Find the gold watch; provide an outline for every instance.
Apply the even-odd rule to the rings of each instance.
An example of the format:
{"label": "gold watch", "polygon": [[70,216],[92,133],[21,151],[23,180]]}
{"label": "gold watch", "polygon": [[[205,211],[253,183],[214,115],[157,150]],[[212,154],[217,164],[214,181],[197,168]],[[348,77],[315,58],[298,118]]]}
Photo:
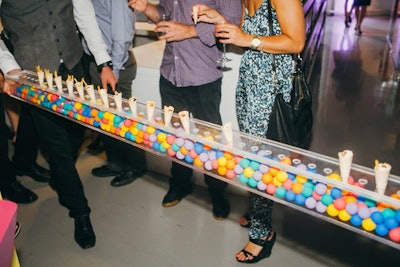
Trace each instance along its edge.
{"label": "gold watch", "polygon": [[261,40],[259,36],[253,36],[253,38],[251,42],[250,46],[252,50],[259,50],[259,48],[261,44]]}

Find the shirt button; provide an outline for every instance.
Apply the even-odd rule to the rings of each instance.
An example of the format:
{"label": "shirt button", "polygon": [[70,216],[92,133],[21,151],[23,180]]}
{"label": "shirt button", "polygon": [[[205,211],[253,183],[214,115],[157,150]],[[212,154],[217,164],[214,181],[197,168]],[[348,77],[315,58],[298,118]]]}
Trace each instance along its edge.
{"label": "shirt button", "polygon": [[53,25],[53,29],[56,29],[56,25]]}
{"label": "shirt button", "polygon": [[53,13],[54,12],[50,11],[49,14],[52,15]]}
{"label": "shirt button", "polygon": [[180,58],[178,56],[174,56],[175,61],[176,60]]}
{"label": "shirt button", "polygon": [[64,54],[61,52],[59,52],[59,55],[62,56]]}
{"label": "shirt button", "polygon": [[57,37],[56,42],[60,42],[60,39],[58,38]]}

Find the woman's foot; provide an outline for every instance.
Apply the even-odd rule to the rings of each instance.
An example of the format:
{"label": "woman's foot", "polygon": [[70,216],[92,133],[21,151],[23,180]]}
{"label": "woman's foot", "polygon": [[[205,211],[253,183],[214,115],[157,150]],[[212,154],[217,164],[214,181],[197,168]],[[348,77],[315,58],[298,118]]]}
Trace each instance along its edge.
{"label": "woman's foot", "polygon": [[238,262],[245,263],[255,263],[265,258],[270,256],[272,248],[275,242],[276,238],[276,233],[272,232],[268,239],[267,238],[255,239],[251,239],[243,249],[235,255]]}
{"label": "woman's foot", "polygon": [[346,28],[349,28],[352,20],[351,19],[350,15],[348,12],[345,16],[345,24]]}
{"label": "woman's foot", "polygon": [[356,35],[360,36],[362,34],[361,27],[359,26],[357,26],[355,27]]}
{"label": "woman's foot", "polygon": [[245,214],[239,218],[239,223],[242,227],[249,228],[251,225],[250,221],[250,217],[248,213]]}

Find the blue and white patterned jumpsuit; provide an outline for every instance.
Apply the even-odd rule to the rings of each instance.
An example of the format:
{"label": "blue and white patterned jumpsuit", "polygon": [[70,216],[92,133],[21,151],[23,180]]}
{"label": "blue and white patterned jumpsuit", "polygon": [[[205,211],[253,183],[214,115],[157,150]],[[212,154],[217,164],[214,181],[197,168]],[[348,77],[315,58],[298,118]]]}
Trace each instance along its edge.
{"label": "blue and white patterned jumpsuit", "polygon": [[[275,84],[272,80],[271,54],[252,50],[248,50],[244,52],[239,69],[239,79],[236,94],[236,110],[239,127],[241,131],[255,136],[265,137],[268,128],[269,118],[275,98],[274,92],[275,88]],[[263,237],[267,237],[272,233],[271,218],[273,201],[255,194],[251,194],[250,199],[250,209],[249,213],[251,221],[251,227],[249,231],[249,235],[250,239],[259,239]],[[250,17],[246,8],[244,18],[242,29],[245,32],[253,35],[266,36],[270,35],[268,23],[268,0],[265,0],[253,16]],[[291,54],[275,54],[276,73],[280,85],[278,89],[283,93],[285,101],[290,101],[290,92],[292,88],[291,81],[291,76],[293,69],[293,62]],[[272,9],[272,17],[274,35],[281,35],[281,29],[277,20],[275,9]]]}

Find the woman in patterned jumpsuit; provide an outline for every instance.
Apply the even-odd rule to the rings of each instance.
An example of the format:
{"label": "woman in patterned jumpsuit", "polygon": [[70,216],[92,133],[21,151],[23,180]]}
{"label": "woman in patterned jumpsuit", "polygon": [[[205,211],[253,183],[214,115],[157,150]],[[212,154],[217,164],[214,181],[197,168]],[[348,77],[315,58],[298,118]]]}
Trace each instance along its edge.
{"label": "woman in patterned jumpsuit", "polygon": [[[227,24],[224,18],[214,10],[202,5],[198,5],[198,21],[217,24],[216,29],[216,37],[221,38],[220,43],[232,44],[246,48],[240,63],[238,85],[236,91],[236,110],[240,131],[256,136],[266,137],[269,120],[275,97],[275,88],[283,93],[285,101],[290,102],[290,91],[292,90],[291,77],[293,66],[292,54],[301,53],[305,43],[305,25],[303,9],[300,0],[243,0],[243,19],[241,28],[231,24]],[[271,216],[273,201],[255,194],[251,194],[249,216],[250,220],[249,241],[243,249],[235,255],[238,262],[253,263],[270,256],[272,247],[277,236],[271,225]],[[272,53],[275,57],[276,75],[279,82],[279,87],[273,82],[272,65],[271,67]],[[273,34],[269,32],[268,7],[271,3],[272,13]]]}

